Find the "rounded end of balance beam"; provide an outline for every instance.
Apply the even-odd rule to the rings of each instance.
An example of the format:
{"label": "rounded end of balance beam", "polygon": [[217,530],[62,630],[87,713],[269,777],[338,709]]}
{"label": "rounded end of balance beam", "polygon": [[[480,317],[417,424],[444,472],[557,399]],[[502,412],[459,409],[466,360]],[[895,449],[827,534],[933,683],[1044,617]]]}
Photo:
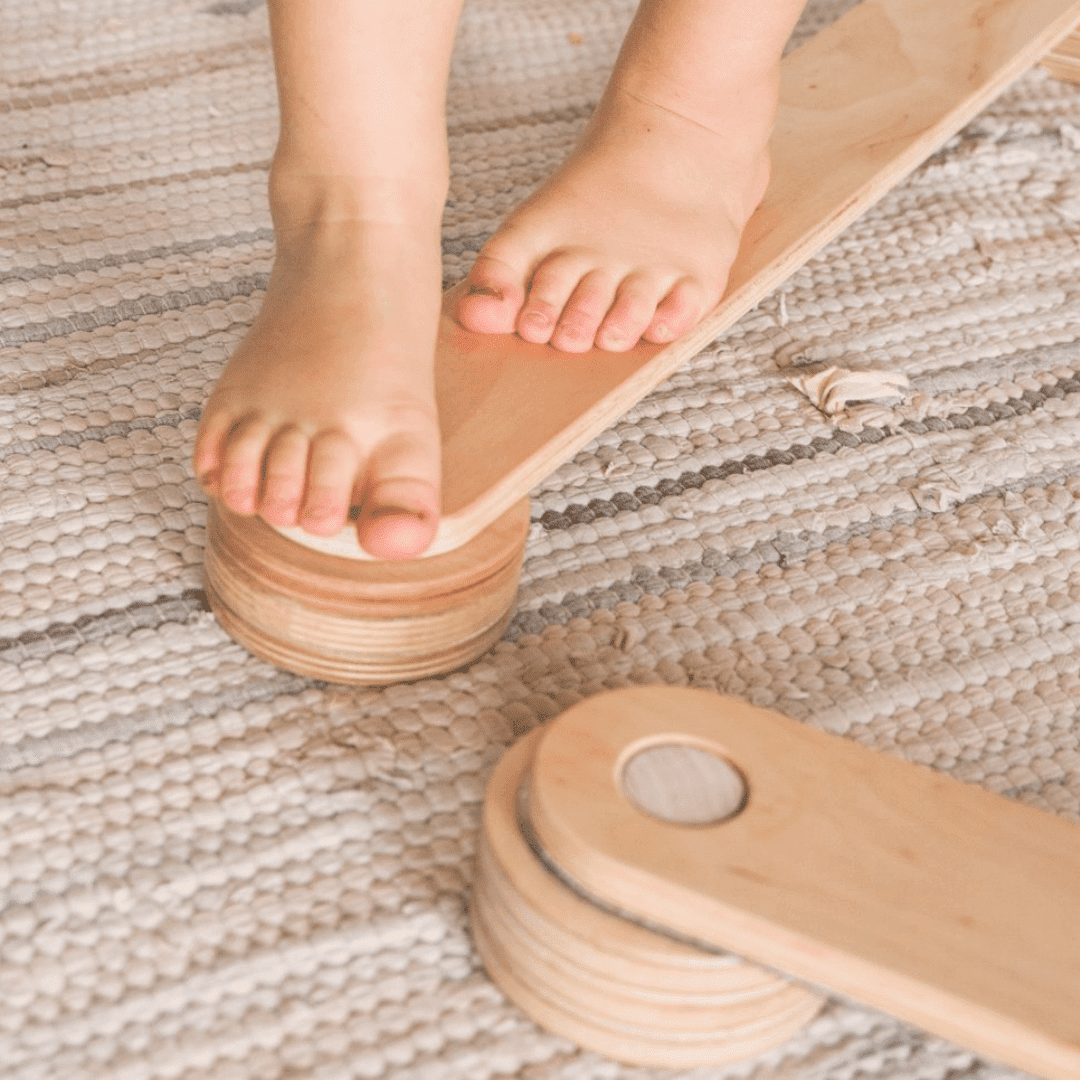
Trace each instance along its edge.
{"label": "rounded end of balance beam", "polygon": [[590,1050],[633,1065],[682,1069],[712,1066],[747,1059],[784,1043],[814,1018],[824,1003],[822,996],[775,973],[726,952],[679,941],[597,906],[555,873],[531,828],[527,796],[531,767],[545,729],[538,729],[509,749],[496,768],[487,788],[470,907],[471,932],[487,972],[505,994],[539,1025]]}
{"label": "rounded end of balance beam", "polygon": [[499,639],[512,614],[529,523],[529,499],[523,499],[471,540],[452,551],[408,561],[384,561],[331,554],[291,540],[255,517],[240,517],[214,502],[210,508],[204,570],[208,600],[223,629],[254,654],[296,674],[342,683],[378,685],[442,674],[472,662]]}

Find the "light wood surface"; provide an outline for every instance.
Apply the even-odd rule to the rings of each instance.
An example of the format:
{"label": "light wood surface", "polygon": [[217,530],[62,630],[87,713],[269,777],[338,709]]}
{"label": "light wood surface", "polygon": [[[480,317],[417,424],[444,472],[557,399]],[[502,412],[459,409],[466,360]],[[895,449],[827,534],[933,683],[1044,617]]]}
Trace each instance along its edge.
{"label": "light wood surface", "polygon": [[257,518],[234,515],[216,503],[210,509],[204,567],[207,596],[224,629],[252,652],[288,670],[312,677],[358,684],[381,684],[450,671],[475,659],[499,639],[512,613],[529,524],[529,502],[524,498],[464,547],[430,559],[395,562],[358,561],[317,552],[294,544]]}
{"label": "light wood surface", "polygon": [[759,1053],[788,1039],[822,1007],[821,996],[731,954],[694,948],[615,917],[583,901],[541,865],[520,831],[516,798],[541,730],[513,746],[501,760],[488,786],[470,912],[474,939],[490,974],[507,995],[543,1025],[591,1049],[630,1063],[685,1068],[736,1060]]}
{"label": "light wood surface", "polygon": [[[554,862],[588,893],[625,912],[857,998],[981,1053],[1053,1080],[1076,1080],[1080,1068],[1080,828],[1063,820],[728,698],[688,689],[649,687],[603,694],[573,707],[552,723],[533,755],[529,813],[539,841]],[[744,774],[750,791],[745,809],[723,824],[705,827],[672,826],[636,809],[620,788],[621,764],[648,745],[692,745],[729,759]]]}
{"label": "light wood surface", "polygon": [[1074,30],[1071,34],[1051,50],[1049,54],[1043,59],[1041,66],[1058,78],[1068,81],[1080,83],[1080,30]]}
{"label": "light wood surface", "polygon": [[[436,362],[444,473],[443,518],[432,552],[451,550],[473,537],[775,288],[920,163],[1080,22],[1079,0],[866,0],[782,61],[782,99],[772,142],[773,172],[767,196],[747,227],[723,302],[700,326],[669,347],[640,345],[630,352],[571,355],[506,336],[469,334],[444,314]],[[289,536],[304,545],[356,558],[364,557],[350,528],[328,542],[291,529]],[[457,294],[451,289],[444,307],[449,311]]]}

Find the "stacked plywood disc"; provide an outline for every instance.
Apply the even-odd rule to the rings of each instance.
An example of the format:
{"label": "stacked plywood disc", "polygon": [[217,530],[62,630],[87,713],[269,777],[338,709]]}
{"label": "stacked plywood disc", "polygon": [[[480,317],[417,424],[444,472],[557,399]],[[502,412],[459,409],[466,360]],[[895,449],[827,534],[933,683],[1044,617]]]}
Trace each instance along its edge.
{"label": "stacked plywood disc", "polygon": [[508,996],[542,1024],[584,1046],[627,1062],[685,1068],[750,1057],[786,1040],[818,1012],[823,1000],[815,993],[772,972],[727,953],[682,942],[625,921],[582,899],[547,867],[526,839],[528,815],[519,813],[519,795],[540,733],[535,733],[512,748],[501,761],[488,789],[472,909],[473,935],[490,974]]}
{"label": "stacked plywood disc", "polygon": [[522,500],[462,548],[431,558],[398,562],[364,561],[330,555],[293,543],[256,518],[240,517],[215,504],[210,511],[205,565],[206,593],[220,622],[231,635],[256,654],[291,671],[333,681],[382,684],[448,671],[472,661],[498,640],[511,616],[529,523],[528,499]]}
{"label": "stacked plywood disc", "polygon": [[[680,1067],[753,1055],[787,1038],[815,1012],[820,1000],[810,991],[770,973],[781,970],[882,1009],[989,1056],[1054,1080],[1080,1077],[1080,1021],[1072,992],[1080,966],[1076,883],[1080,878],[1077,826],[730,698],[690,689],[648,686],[597,695],[575,705],[501,763],[487,795],[474,910],[475,938],[490,972],[506,993],[541,1023],[585,1045],[623,1060]],[[717,951],[736,948],[762,968]]]}

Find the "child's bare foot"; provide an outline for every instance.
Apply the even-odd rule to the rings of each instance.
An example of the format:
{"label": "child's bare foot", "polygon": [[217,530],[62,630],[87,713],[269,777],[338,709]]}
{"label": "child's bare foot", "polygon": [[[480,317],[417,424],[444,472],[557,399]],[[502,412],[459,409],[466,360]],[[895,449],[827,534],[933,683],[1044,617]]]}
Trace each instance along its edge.
{"label": "child's bare foot", "polygon": [[226,368],[205,409],[195,451],[195,468],[206,490],[238,514],[259,514],[273,526],[299,526],[316,535],[331,535],[341,530],[356,506],[358,539],[367,552],[381,558],[408,558],[423,552],[435,534],[439,509],[439,435],[433,388],[433,356],[440,302],[438,203],[418,226],[403,220],[310,222],[292,229],[278,229],[276,258],[263,308]]}
{"label": "child's bare foot", "polygon": [[269,524],[330,536],[344,527],[356,508],[358,542],[371,554],[386,559],[415,557],[428,547],[436,531],[440,502],[440,441],[434,395],[434,350],[441,304],[440,224],[448,180],[444,107],[446,78],[460,0],[439,0],[419,6],[396,0],[268,0],[281,123],[268,192],[278,246],[264,306],[224,372],[205,409],[194,455],[197,473],[209,493],[240,514],[260,514]]}
{"label": "child's bare foot", "polygon": [[764,193],[769,173],[767,146],[779,95],[779,57],[805,0],[640,0],[607,88],[583,136],[565,164],[509,218],[481,251],[455,313],[464,326],[477,332],[510,333],[569,352],[629,350],[641,339],[660,344],[676,338],[696,324],[721,298],[744,225]]}
{"label": "child's bare foot", "polygon": [[[768,155],[761,140],[735,146],[729,137],[677,112],[611,86],[570,159],[536,192],[513,212],[480,253],[455,312],[462,325],[477,332],[510,333],[569,352],[586,352],[595,345],[609,351],[628,351],[642,338],[655,344],[671,341],[700,321],[720,300],[745,222],[761,198],[768,180]],[[769,108],[770,87],[764,87],[765,107]]]}

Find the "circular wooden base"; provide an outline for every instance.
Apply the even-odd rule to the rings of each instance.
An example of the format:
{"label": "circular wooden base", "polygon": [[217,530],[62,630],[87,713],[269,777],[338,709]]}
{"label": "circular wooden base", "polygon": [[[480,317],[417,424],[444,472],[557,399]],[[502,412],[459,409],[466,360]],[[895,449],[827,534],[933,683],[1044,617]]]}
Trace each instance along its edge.
{"label": "circular wooden base", "polygon": [[529,522],[529,501],[525,498],[470,542],[454,551],[424,559],[401,561],[355,560],[313,551],[286,538],[257,518],[237,516],[214,502],[210,509],[204,567],[206,589],[212,609],[227,632],[256,655],[297,674],[344,683],[379,685],[444,673],[468,663],[486,651],[500,637],[512,614]]}
{"label": "circular wooden base", "polygon": [[607,913],[578,896],[546,869],[525,840],[518,819],[518,792],[542,732],[538,730],[511,748],[498,765],[488,787],[470,916],[474,939],[489,974],[503,991],[539,1024],[587,1048],[631,1064],[675,1068],[715,1065],[754,1056],[787,1040],[821,1009],[823,997],[777,974],[728,954],[710,952],[684,944]]}

